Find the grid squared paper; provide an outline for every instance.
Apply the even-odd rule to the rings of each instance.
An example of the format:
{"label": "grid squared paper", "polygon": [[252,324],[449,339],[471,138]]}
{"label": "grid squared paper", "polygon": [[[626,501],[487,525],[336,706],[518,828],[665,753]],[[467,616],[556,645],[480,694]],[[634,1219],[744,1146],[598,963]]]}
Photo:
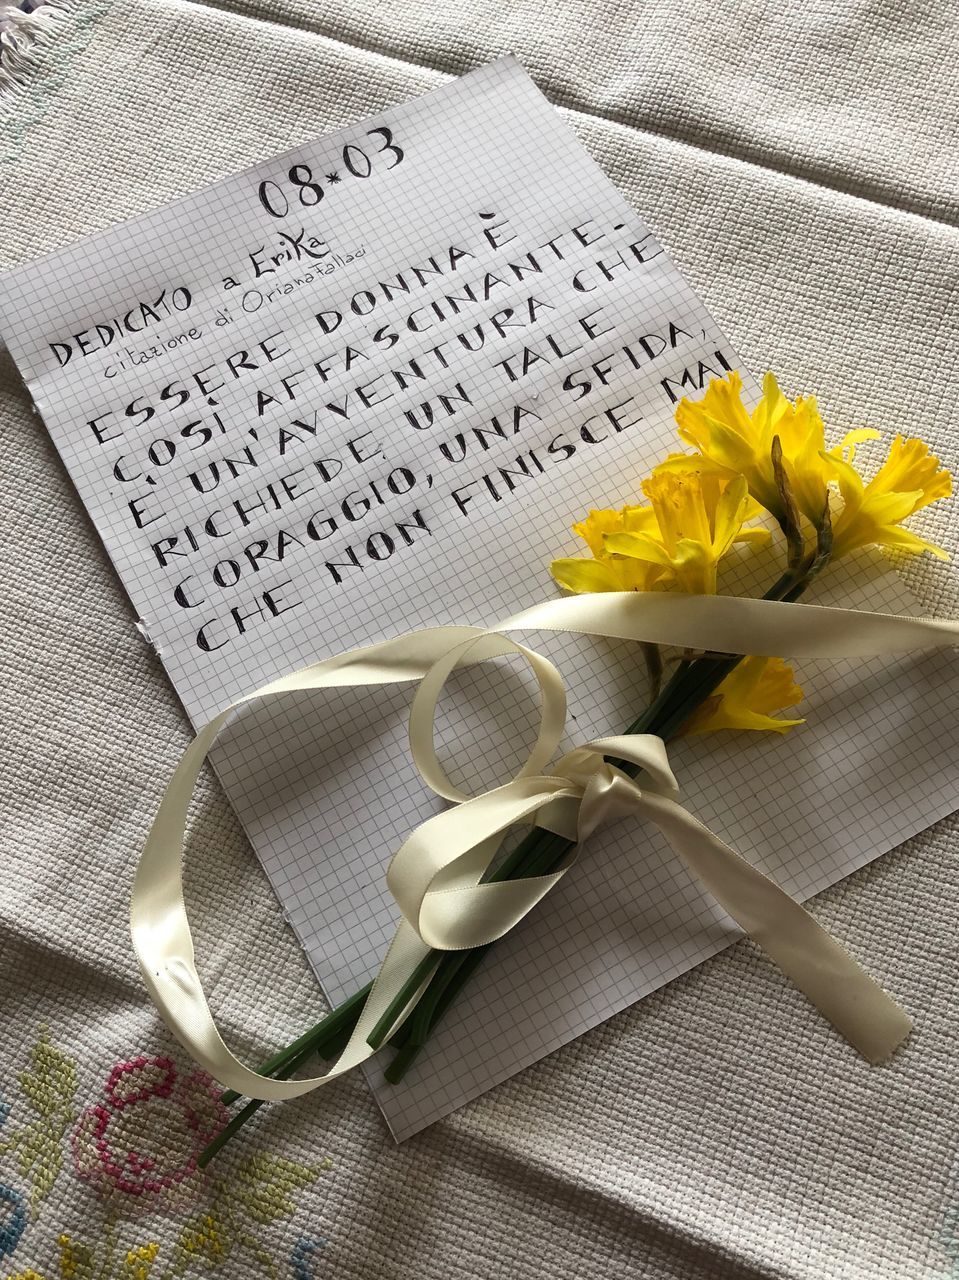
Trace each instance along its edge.
{"label": "grid squared paper", "polygon": [[[547,561],[575,549],[567,527],[590,506],[635,499],[638,480],[675,440],[671,408],[660,381],[721,352],[731,365],[737,358],[705,308],[523,72],[507,58],[415,102],[319,141],[3,277],[0,292],[3,334],[194,725],[237,697],[306,662],[426,624],[491,621],[548,595]],[[746,856],[804,899],[956,808],[959,680],[948,654],[885,663],[804,665],[807,727],[775,742],[741,736],[681,742],[671,753],[689,805]],[[588,856],[537,911],[496,948],[402,1086],[386,1086],[375,1067],[367,1073],[396,1139],[407,1137],[731,943],[736,928],[694,884],[654,831],[631,822],[594,838]],[[216,751],[215,766],[327,995],[336,1002],[373,974],[396,921],[382,876],[390,853],[415,824],[438,808],[406,758],[406,690],[295,695],[237,716]],[[542,271],[437,326],[441,338],[484,324],[496,360],[550,335],[572,353],[595,297],[611,329],[586,350],[551,360],[514,387],[466,350],[449,350],[447,371],[430,388],[469,384],[471,409],[414,433],[402,413],[425,397],[418,382],[348,421],[327,413],[315,434],[279,459],[264,449],[269,432],[355,387],[358,373],[333,367],[335,353],[452,292],[448,273],[325,336],[313,316],[453,243],[476,246],[488,211],[506,220],[523,252],[562,237],[563,258],[542,250]],[[523,671],[511,669],[507,697],[492,699],[483,672],[462,675],[445,701],[442,745],[454,776],[474,790],[505,777],[528,747],[534,702]],[[542,635],[532,640],[566,675],[572,709],[567,745],[620,728],[636,714],[639,664],[631,647]],[[58,365],[48,342],[82,331],[177,282],[190,286],[201,335],[144,363],[118,367],[114,349]],[[246,544],[302,525],[402,465],[434,481],[341,523],[335,535],[243,576],[233,589],[213,584],[213,566],[243,559]],[[209,511],[254,496],[365,432],[382,456],[346,469],[308,495],[214,537],[197,533]],[[330,244],[335,268],[245,311],[221,281],[235,272],[263,296],[309,274],[299,261],[251,283],[248,250],[271,245],[295,221]],[[159,389],[278,333],[292,353],[172,410],[159,402]],[[382,563],[368,558],[339,586],[325,565],[422,505],[434,529]],[[260,181],[278,184],[298,164],[341,176],[317,206],[280,223],[254,197]],[[914,608],[898,578],[873,566],[854,581],[838,569],[815,599],[901,613]],[[535,408],[541,419],[455,465],[438,457],[438,446],[519,402]],[[251,598],[286,579],[283,600],[304,602],[275,618],[251,617],[248,629],[211,653],[196,648],[198,619],[252,611]],[[577,442],[576,454],[494,503],[480,478],[559,437]],[[316,361],[331,369],[303,398],[251,414],[251,388],[269,387]],[[187,473],[247,446],[261,461],[231,478],[223,496],[189,490]],[[402,163],[353,182],[343,167],[386,126],[405,151]],[[193,418],[210,423],[214,408],[226,426],[219,449],[146,454]],[[490,336],[488,316],[535,295],[555,306],[537,325]],[[121,437],[99,445],[86,422],[140,397],[159,408],[146,424],[120,415]],[[674,323],[687,337],[679,347],[633,369],[617,352]],[[366,381],[429,349],[437,338],[415,329],[363,368]],[[565,374],[609,357],[609,384],[580,401],[557,391]],[[573,272],[595,283],[598,259],[610,260],[638,244],[644,257],[593,293],[569,291]],[[742,566],[735,589],[759,592],[775,570],[761,558]],[[149,544],[177,530],[188,555],[164,569]],[[142,531],[132,525],[127,500],[142,496],[165,517]],[[469,280],[510,260],[510,245],[478,252]],[[449,487],[472,483],[469,520],[450,513]],[[629,401],[631,426],[617,436],[600,415]],[[177,315],[145,337],[134,349],[188,328]],[[601,229],[606,239],[586,246],[570,235],[570,227]],[[181,608],[171,590],[181,578],[200,606]],[[227,307],[230,324],[212,322]]]}

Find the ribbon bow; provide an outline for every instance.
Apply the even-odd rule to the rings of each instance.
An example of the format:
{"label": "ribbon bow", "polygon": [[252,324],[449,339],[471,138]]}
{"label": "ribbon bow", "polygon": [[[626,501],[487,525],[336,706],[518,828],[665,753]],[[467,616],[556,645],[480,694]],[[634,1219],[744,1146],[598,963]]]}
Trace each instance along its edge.
{"label": "ribbon bow", "polygon": [[[666,758],[665,743],[655,735],[632,735],[597,740],[567,754],[549,775],[523,776],[425,821],[401,846],[387,870],[387,883],[406,921],[429,948],[447,951],[469,949],[491,943],[509,931],[559,882],[581,855],[586,840],[599,826],[629,814],[655,817],[651,790],[642,790],[631,778],[604,758],[611,754],[646,770],[663,799],[678,797],[678,786]],[[530,817],[539,825],[576,843],[557,871],[547,875],[487,883],[482,878],[494,859],[506,832]]]}
{"label": "ribbon bow", "polygon": [[[699,821],[679,801],[679,789],[661,737],[643,734],[597,739],[565,756],[550,775],[522,777],[425,821],[402,845],[388,868],[387,882],[406,922],[427,947],[441,951],[474,948],[495,941],[516,925],[566,874],[582,854],[588,837],[600,827],[630,815],[656,824],[680,858],[735,922],[767,953],[858,1051],[872,1062],[882,1061],[912,1028],[908,1017],[801,905]],[[520,880],[486,883],[482,881],[506,831],[535,814],[535,823],[576,843],[555,873]],[[609,761],[610,756],[639,767],[647,775],[642,786]]]}
{"label": "ribbon bow", "polygon": [[[187,1050],[225,1086],[251,1098],[274,1100],[294,1097],[335,1079],[373,1054],[368,1039],[415,969],[430,952],[483,946],[510,931],[566,873],[597,826],[630,814],[652,822],[713,897],[863,1055],[875,1062],[887,1057],[912,1029],[908,1016],[795,901],[683,808],[662,740],[649,734],[597,739],[565,755],[551,771],[544,771],[562,736],[566,706],[563,680],[548,659],[505,636],[508,631],[549,630],[729,652],[816,658],[883,655],[959,644],[959,623],[749,599],[641,593],[608,593],[546,602],[491,627],[435,627],[339,655],[292,672],[240,699],[202,727],[183,755],[160,805],[137,868],[131,905],[131,933],[146,983],[165,1021]],[[346,1049],[324,1075],[302,1080],[276,1080],[251,1071],[230,1052],[216,1029],[194,962],[193,942],[182,894],[181,861],[188,804],[203,762],[218,733],[239,705],[295,691],[419,682],[410,713],[410,752],[426,784],[455,805],[421,824],[402,845],[389,866],[386,880],[401,910],[400,922]],[[543,697],[538,738],[525,764],[510,782],[471,799],[450,782],[436,756],[433,727],[438,698],[450,673],[458,666],[513,653],[523,656],[536,676]],[[538,824],[578,843],[566,861],[550,875],[497,883],[483,880],[506,829],[533,817]],[[418,991],[390,1025],[395,1031],[416,1002]],[[641,784],[615,762],[643,771]]]}

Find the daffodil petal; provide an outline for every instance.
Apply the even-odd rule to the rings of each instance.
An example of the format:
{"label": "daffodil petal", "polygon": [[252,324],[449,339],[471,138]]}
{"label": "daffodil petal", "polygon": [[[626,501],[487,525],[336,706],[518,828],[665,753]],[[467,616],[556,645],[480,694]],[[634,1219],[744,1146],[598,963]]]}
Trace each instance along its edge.
{"label": "daffodil petal", "polygon": [[594,556],[603,554],[603,537],[605,533],[623,529],[623,518],[620,512],[608,509],[592,509],[584,520],[573,525],[572,530],[576,535],[584,540]]}
{"label": "daffodil petal", "polygon": [[683,732],[691,735],[722,729],[764,731],[784,733],[804,722],[800,719],[786,719],[775,717],[769,713],[797,704],[802,698],[802,690],[795,682],[792,668],[781,659],[752,656],[742,660],[719,685],[715,695],[693,714]]}
{"label": "daffodil petal", "polygon": [[843,497],[847,505],[857,502],[861,499],[865,489],[863,482],[857,471],[847,461],[835,454],[831,454],[823,451],[820,456],[831,466]]}
{"label": "daffodil petal", "polygon": [[620,533],[607,535],[604,539],[605,550],[609,553],[647,561],[665,566],[672,565],[672,559],[661,542],[643,533]]}
{"label": "daffodil petal", "polygon": [[772,536],[770,530],[760,527],[754,528],[742,528],[734,538],[734,543],[762,547],[767,546],[771,542]]}
{"label": "daffodil petal", "polygon": [[920,554],[927,551],[940,561],[949,561],[951,558],[948,552],[943,548],[909,530],[899,527],[883,530],[881,545],[913,554]]}
{"label": "daffodil petal", "polygon": [[550,567],[552,575],[559,584],[569,590],[578,593],[613,591],[619,589],[619,584],[610,566],[600,561],[583,558],[566,558],[553,561]]}
{"label": "daffodil petal", "polygon": [[857,446],[861,443],[874,440],[880,438],[880,432],[872,428],[857,428],[847,432],[838,446],[830,451],[831,455],[843,457],[847,462],[851,463],[854,457]]}

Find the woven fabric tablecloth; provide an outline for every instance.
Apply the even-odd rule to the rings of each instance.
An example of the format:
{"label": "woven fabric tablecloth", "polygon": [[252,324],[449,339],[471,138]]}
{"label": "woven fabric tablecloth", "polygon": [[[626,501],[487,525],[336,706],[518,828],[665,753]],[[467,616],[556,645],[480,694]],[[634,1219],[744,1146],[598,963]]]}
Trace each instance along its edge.
{"label": "woven fabric tablecloth", "polygon": [[[361,1079],[267,1110],[205,1177],[195,1169],[198,1145],[222,1120],[215,1091],[160,1026],[139,979],[126,933],[131,870],[163,783],[188,737],[185,719],[6,354],[0,352],[0,575],[2,1097],[0,1139],[0,1274],[35,1280],[154,1280],[181,1275],[408,1280],[600,1277],[604,1280],[822,1280],[958,1276],[956,924],[959,919],[959,829],[951,818],[815,900],[814,912],[914,1014],[918,1031],[888,1067],[866,1068],[759,953],[742,943],[397,1149]],[[785,5],[678,0],[240,0],[209,6],[173,0],[79,0],[26,14],[0,8],[0,267],[12,266],[323,132],[419,93],[502,52],[514,51],[673,253],[754,371],[774,367],[789,393],[817,392],[830,430],[865,424],[923,434],[954,469],[959,459],[958,27],[954,7],[931,0],[815,0]],[[315,982],[221,793],[207,783],[193,834],[187,884],[212,998],[233,1041],[252,1061],[312,1023],[323,1007]],[[929,562],[907,570],[927,611],[959,613],[959,575]],[[926,517],[922,532],[959,550],[953,506]]]}

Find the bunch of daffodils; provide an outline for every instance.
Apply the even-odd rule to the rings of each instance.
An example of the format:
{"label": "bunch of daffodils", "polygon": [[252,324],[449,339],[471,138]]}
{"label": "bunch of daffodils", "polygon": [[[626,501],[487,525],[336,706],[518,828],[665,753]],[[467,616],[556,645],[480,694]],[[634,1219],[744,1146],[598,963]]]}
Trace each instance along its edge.
{"label": "bunch of daffodils", "polygon": [[[744,407],[739,373],[713,380],[700,401],[681,400],[675,413],[679,439],[698,451],[669,455],[640,486],[649,504],[594,510],[572,529],[588,546],[592,558],[559,558],[550,566],[557,583],[571,592],[673,590],[704,595],[717,592],[717,565],[738,544],[755,547],[769,542],[769,530],[752,522],[770,516],[783,532],[791,552],[791,570],[769,592],[771,598],[795,598],[827,563],[867,545],[916,554],[926,551],[945,559],[945,551],[901,525],[918,510],[951,493],[951,478],[923,441],[895,436],[874,476],[866,482],[854,464],[859,446],[880,436],[870,427],[850,431],[830,449],[814,397],[786,400],[772,372],[765,375],[762,397],[751,413]],[[694,708],[678,732],[699,733],[715,729],[751,729],[784,732],[803,721],[778,718],[770,713],[797,704],[803,695],[782,659],[748,658],[739,661],[711,695]]]}
{"label": "bunch of daffodils", "polygon": [[[681,400],[675,413],[679,440],[696,451],[669,455],[640,486],[645,501],[616,510],[596,509],[573,528],[591,554],[552,562],[552,575],[563,588],[574,593],[642,591],[716,594],[718,569],[725,556],[769,545],[776,525],[783,534],[787,563],[764,598],[796,600],[831,561],[867,545],[946,557],[943,551],[902,525],[921,508],[951,493],[951,478],[921,440],[896,436],[871,479],[865,480],[855,464],[860,446],[879,437],[874,429],[853,430],[830,449],[814,397],[787,400],[771,372],[764,378],[762,398],[751,412],[744,406],[739,374],[712,381],[700,401]],[[665,739],[720,730],[787,732],[804,722],[780,714],[803,699],[792,670],[781,658],[682,653],[669,680],[661,687],[664,659],[657,646],[643,645],[652,685],[649,704],[625,732],[657,734]],[[415,1009],[389,1042],[396,1053],[384,1076],[399,1081],[420,1052],[440,1018],[484,956],[489,946],[460,952],[432,953],[395,1000],[401,1008],[416,998]],[[335,1058],[350,1037],[369,991],[368,985],[260,1067],[263,1073],[286,1079],[315,1055]],[[567,857],[571,843],[550,832],[536,828],[499,863],[490,880],[547,875]],[[200,1158],[204,1165],[262,1105],[253,1100],[242,1107]],[[227,1093],[223,1102],[236,1103],[238,1095]]]}

